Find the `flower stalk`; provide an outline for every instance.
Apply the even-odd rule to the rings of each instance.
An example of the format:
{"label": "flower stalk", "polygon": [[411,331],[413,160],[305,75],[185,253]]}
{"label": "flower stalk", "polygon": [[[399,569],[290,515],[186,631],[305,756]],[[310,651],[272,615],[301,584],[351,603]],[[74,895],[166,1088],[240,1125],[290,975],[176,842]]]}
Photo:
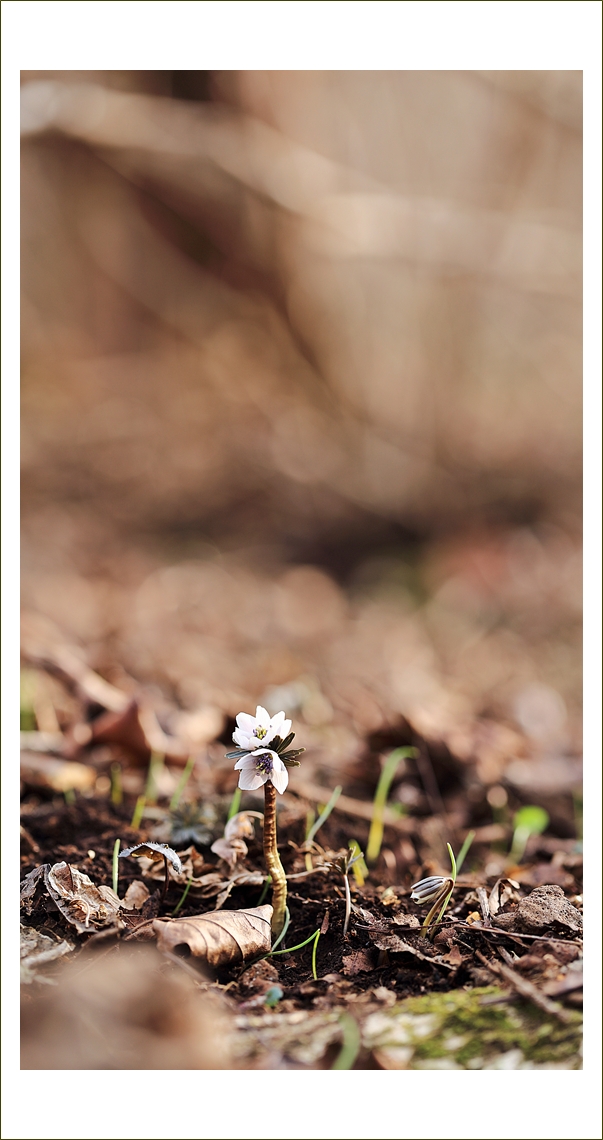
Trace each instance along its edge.
{"label": "flower stalk", "polygon": [[276,787],[268,780],[264,786],[264,818],[263,845],[266,867],[271,877],[273,914],[271,924],[273,936],[277,937],[281,932],[284,924],[287,898],[287,879],[280,858],[277,845],[276,806]]}

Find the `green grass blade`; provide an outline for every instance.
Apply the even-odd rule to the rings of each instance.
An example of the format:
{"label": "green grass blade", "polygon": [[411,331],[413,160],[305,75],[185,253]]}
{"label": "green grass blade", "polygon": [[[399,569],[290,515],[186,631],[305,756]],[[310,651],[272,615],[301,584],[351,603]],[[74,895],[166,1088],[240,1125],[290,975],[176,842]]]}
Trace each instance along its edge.
{"label": "green grass blade", "polygon": [[310,829],[307,836],[306,841],[312,843],[316,835],[331,813],[337,802],[342,791],[342,786],[338,785],[334,790],[328,802],[316,821]]}
{"label": "green grass blade", "polygon": [[176,906],[172,912],[172,917],[175,917],[177,915],[184,904],[191,886],[193,879],[192,875],[188,880],[182,895],[179,901]]}
{"label": "green grass blade", "polygon": [[467,835],[463,843],[456,861],[456,876],[460,873],[463,863],[475,837],[475,831],[470,831]]}
{"label": "green grass blade", "polygon": [[141,794],[137,799],[131,822],[131,829],[138,830],[141,822],[146,804],[146,796]]}
{"label": "green grass blade", "polygon": [[189,780],[195,765],[195,756],[190,756],[187,761],[186,765],[179,780],[169,805],[169,809],[172,813],[177,810],[183,793]]}
{"label": "green grass blade", "polygon": [[320,928],[316,933],[312,953],[312,974],[314,980],[318,980],[316,967],[316,963],[317,947],[320,935]]}
{"label": "green grass blade", "polygon": [[411,747],[397,748],[389,755],[383,767],[374,797],[373,813],[366,851],[366,863],[375,863],[378,858],[382,846],[384,827],[383,818],[384,810],[391,785],[401,759],[416,756],[416,749]]}
{"label": "green grass blade", "polygon": [[227,822],[238,813],[240,806],[242,793],[240,788],[238,786],[234,791],[227,815]]}

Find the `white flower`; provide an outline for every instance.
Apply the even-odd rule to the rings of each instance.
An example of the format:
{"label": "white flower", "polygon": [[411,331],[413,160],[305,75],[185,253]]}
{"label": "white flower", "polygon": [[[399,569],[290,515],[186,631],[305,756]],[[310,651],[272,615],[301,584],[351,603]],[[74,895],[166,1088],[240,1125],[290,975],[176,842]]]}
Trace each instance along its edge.
{"label": "white flower", "polygon": [[266,748],[258,748],[252,753],[241,757],[234,766],[236,770],[240,770],[239,787],[243,790],[256,790],[268,781],[272,782],[279,793],[283,794],[288,784],[288,775],[287,768],[276,752]]}
{"label": "white flower", "polygon": [[233,741],[239,747],[249,751],[267,747],[277,735],[284,740],[291,730],[291,721],[285,719],[285,712],[281,711],[271,718],[266,709],[257,705],[255,717],[250,714],[240,713],[236,716],[237,727],[233,734]]}

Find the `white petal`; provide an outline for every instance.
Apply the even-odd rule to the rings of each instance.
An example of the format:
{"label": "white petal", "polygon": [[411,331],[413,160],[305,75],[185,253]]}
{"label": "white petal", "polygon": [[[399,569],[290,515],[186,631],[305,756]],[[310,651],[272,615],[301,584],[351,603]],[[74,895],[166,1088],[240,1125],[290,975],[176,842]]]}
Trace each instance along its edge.
{"label": "white petal", "polygon": [[256,769],[256,762],[255,755],[248,754],[238,759],[234,766],[235,770],[242,770],[251,768]]}
{"label": "white petal", "polygon": [[252,733],[256,723],[255,719],[251,714],[243,713],[239,713],[236,718],[237,725],[250,735]]}
{"label": "white petal", "polygon": [[292,721],[290,720],[284,720],[280,726],[279,733],[284,740],[289,733],[290,733]]}
{"label": "white petal", "polygon": [[265,783],[267,779],[266,775],[261,775],[256,771],[241,771],[238,785],[240,789],[252,791],[258,789]]}
{"label": "white petal", "polygon": [[274,716],[271,720],[271,728],[278,729],[285,717],[284,711],[281,711]]}
{"label": "white petal", "polygon": [[278,757],[276,757],[274,763],[271,781],[279,793],[283,794],[288,784],[288,772],[286,767]]}
{"label": "white petal", "polygon": [[257,706],[256,711],[255,723],[261,727],[268,728],[270,724],[270,718],[269,714],[266,709],[261,706]]}
{"label": "white petal", "polygon": [[233,733],[232,739],[239,747],[248,748],[251,746],[251,741],[257,738],[250,737],[246,731],[238,727]]}

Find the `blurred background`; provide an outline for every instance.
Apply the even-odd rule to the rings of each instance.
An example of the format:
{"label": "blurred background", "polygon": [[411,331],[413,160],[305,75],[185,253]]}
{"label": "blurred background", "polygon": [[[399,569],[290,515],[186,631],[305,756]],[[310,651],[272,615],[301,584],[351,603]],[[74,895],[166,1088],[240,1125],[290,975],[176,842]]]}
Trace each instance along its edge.
{"label": "blurred background", "polygon": [[65,640],[114,685],[144,684],[203,741],[228,717],[258,702],[293,713],[332,783],[369,736],[404,724],[468,764],[495,811],[511,797],[547,803],[559,834],[573,834],[572,813],[580,778],[581,446],[581,73],[576,71],[90,72],[23,72],[22,262],[23,594],[26,657],[40,641]]}

